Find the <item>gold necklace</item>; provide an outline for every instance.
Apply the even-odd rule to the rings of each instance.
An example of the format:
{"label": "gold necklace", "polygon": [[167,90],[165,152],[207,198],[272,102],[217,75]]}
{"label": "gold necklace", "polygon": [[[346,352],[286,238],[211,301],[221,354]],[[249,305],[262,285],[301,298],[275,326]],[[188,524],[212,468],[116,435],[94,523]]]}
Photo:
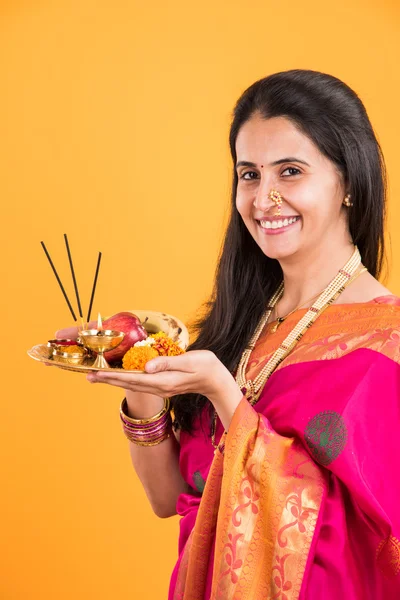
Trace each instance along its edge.
{"label": "gold necklace", "polygon": [[303,306],[307,304],[317,298],[323,292],[325,288],[313,296],[297,306],[283,317],[279,317],[277,312],[277,308],[279,300],[275,303],[274,309],[271,313],[275,312],[276,318],[272,322],[276,321],[276,324],[270,329],[270,333],[275,333],[281,324],[291,315]]}
{"label": "gold necklace", "polygon": [[274,310],[276,317],[272,322],[276,321],[276,324],[271,328],[270,333],[275,333],[279,327],[289,316],[295,312],[305,304],[306,304],[318,297],[322,292],[324,290],[322,290],[316,294],[302,303],[296,306],[293,310],[288,313],[283,317],[279,317],[278,313],[277,312],[277,303],[275,304],[274,309]]}
{"label": "gold necklace", "polygon": [[[366,270],[364,266],[357,274],[357,271],[361,265],[361,257],[356,245],[354,252],[350,259],[323,291],[307,312],[298,322],[253,381],[246,379],[246,370],[251,353],[276,304],[283,295],[283,282],[272,297],[267,309],[249,342],[242,354],[237,370],[236,381],[239,387],[250,403],[253,406],[258,400],[264,385],[275,370],[292,350],[323,311],[334,302],[349,284]],[[218,448],[215,442],[215,438],[217,419],[217,413],[214,409],[211,439],[214,448]]]}

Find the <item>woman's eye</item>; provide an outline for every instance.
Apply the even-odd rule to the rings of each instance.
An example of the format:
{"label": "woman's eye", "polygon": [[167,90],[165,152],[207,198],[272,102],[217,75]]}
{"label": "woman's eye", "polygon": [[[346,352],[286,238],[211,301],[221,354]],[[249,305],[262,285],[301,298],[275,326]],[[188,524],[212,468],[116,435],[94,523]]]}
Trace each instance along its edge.
{"label": "woman's eye", "polygon": [[[291,174],[290,172],[289,176],[294,175],[300,174],[302,172],[298,169],[293,167],[289,167],[283,171],[281,175],[287,171],[291,171]],[[287,177],[288,175],[284,176]]]}
{"label": "woman's eye", "polygon": [[[249,180],[255,179],[255,178],[259,175],[255,172],[253,171],[249,171],[241,174],[240,179]],[[246,177],[246,175],[255,175],[256,177]]]}

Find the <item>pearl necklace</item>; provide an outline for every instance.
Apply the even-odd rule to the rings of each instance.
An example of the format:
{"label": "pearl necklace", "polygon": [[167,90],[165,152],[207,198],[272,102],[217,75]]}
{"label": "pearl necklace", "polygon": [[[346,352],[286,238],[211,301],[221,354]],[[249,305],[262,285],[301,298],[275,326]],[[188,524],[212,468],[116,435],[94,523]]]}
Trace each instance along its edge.
{"label": "pearl necklace", "polygon": [[[250,355],[274,308],[283,295],[284,287],[283,281],[272,297],[266,310],[248,344],[243,352],[237,369],[236,380],[239,387],[252,406],[258,401],[258,400],[265,383],[276,369],[296,345],[322,312],[331,305],[353,280],[367,270],[364,266],[357,274],[357,271],[361,264],[361,256],[356,246],[350,259],[323,291],[306,313],[299,321],[280,345],[254,380],[247,380],[246,373]],[[214,411],[212,434],[211,438],[214,447],[219,448],[215,443],[215,433],[218,413]]]}

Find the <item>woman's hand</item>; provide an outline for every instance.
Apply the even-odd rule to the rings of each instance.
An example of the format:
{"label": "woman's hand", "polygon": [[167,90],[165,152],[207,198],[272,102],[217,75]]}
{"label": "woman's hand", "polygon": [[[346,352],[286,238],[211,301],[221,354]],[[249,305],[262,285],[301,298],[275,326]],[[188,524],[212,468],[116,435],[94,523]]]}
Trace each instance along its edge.
{"label": "woman's hand", "polygon": [[173,357],[161,357],[155,358],[148,362],[145,367],[146,373],[136,373],[108,372],[100,371],[90,373],[86,378],[92,383],[105,383],[134,392],[141,392],[166,397],[187,393],[199,393],[205,396],[212,402],[220,417],[225,427],[229,424],[233,414],[243,395],[230,372],[226,368],[212,352],[205,350],[197,350]]}
{"label": "woman's hand", "polygon": [[[58,339],[67,339],[76,340],[78,336],[79,331],[77,326],[73,326],[71,327],[65,328],[57,331],[55,334],[55,338]],[[87,325],[87,329],[97,328],[97,321],[90,321]]]}
{"label": "woman's hand", "polygon": [[233,377],[225,367],[212,352],[204,350],[198,350],[172,357],[158,357],[151,360],[145,366],[146,373],[101,372],[91,372],[86,378],[93,383],[106,383],[135,392],[145,392],[164,397],[187,393],[201,393],[212,401],[223,396],[227,385],[235,384]]}

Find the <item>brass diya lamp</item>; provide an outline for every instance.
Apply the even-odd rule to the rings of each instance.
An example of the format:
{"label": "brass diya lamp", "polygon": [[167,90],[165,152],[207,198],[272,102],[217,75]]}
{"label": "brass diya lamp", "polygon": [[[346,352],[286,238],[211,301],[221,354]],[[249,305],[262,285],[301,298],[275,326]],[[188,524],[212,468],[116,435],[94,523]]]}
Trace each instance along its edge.
{"label": "brass diya lamp", "polygon": [[88,349],[98,354],[92,368],[110,368],[104,356],[104,353],[117,347],[122,341],[126,333],[113,330],[107,330],[101,329],[95,329],[83,330],[79,332],[79,341]]}

